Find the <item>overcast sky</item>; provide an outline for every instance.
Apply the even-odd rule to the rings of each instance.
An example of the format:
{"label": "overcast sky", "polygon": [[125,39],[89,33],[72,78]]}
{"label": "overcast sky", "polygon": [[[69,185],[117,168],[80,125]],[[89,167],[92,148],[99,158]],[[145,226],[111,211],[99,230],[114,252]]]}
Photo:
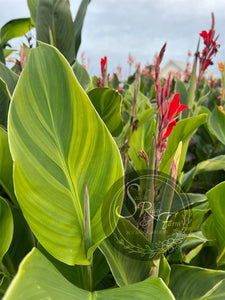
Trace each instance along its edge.
{"label": "overcast sky", "polygon": [[[124,73],[128,72],[127,58],[130,52],[134,57],[136,62],[141,62],[142,68],[148,62],[152,62],[154,56],[160,49],[165,42],[167,42],[167,47],[164,59],[163,64],[167,63],[171,59],[177,61],[186,61],[188,50],[194,53],[198,42],[199,34],[202,30],[209,30],[211,26],[211,12],[214,12],[216,33],[220,35],[218,42],[221,44],[219,51],[214,60],[214,64],[212,70],[219,74],[217,70],[217,62],[221,61],[225,61],[225,0],[131,0],[92,0],[89,5],[83,30],[81,47],[78,56],[79,60],[80,54],[85,50],[85,57],[90,59],[89,72],[98,74],[100,71],[100,66],[99,62],[101,57],[108,56],[108,66],[110,72],[116,71],[116,66],[121,65],[124,69]],[[0,0],[0,26],[13,18],[28,17],[30,12],[27,7],[26,0]],[[73,18],[74,17],[80,2],[76,0],[70,0]]]}

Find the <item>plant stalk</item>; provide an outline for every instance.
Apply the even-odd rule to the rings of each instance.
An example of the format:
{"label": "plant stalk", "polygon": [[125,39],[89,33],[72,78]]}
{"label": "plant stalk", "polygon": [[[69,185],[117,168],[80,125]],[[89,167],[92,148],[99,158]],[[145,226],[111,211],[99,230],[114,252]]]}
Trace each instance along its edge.
{"label": "plant stalk", "polygon": [[128,139],[126,145],[125,153],[124,164],[124,172],[126,172],[127,165],[128,163],[128,153],[127,153],[129,148],[131,136],[132,136],[134,125],[134,121],[136,109],[137,103],[137,97],[139,88],[140,72],[140,64],[139,64],[136,71],[136,77],[135,81],[134,96],[133,101],[132,114],[130,119],[129,134]]}
{"label": "plant stalk", "polygon": [[154,135],[153,135],[150,152],[149,159],[148,171],[147,176],[146,187],[145,200],[146,198],[144,212],[148,213],[147,214],[147,226],[145,234],[147,240],[151,242],[152,238],[154,222],[154,208],[155,188],[155,166],[156,158],[155,160],[156,154],[156,139]]}

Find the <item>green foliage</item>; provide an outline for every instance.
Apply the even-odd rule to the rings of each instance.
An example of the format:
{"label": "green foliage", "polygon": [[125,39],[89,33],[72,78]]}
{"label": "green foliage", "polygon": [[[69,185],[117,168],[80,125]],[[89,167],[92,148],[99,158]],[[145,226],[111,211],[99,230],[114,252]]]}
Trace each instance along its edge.
{"label": "green foliage", "polygon": [[210,208],[212,212],[210,226],[206,225],[208,221],[207,219],[205,224],[203,232],[204,234],[207,238],[216,240],[216,243],[218,248],[217,263],[222,264],[224,264],[224,259],[223,257],[225,253],[225,243],[224,239],[225,229],[223,225],[225,221],[224,200],[225,186],[225,182],[223,182],[218,185],[206,193],[208,199]]}
{"label": "green foliage", "polygon": [[[92,106],[87,96],[81,88],[68,64],[61,54],[53,47],[42,44],[39,48],[33,50],[28,63],[22,74],[13,96],[9,117],[9,136],[11,152],[14,160],[14,182],[16,195],[25,217],[32,230],[42,244],[53,256],[62,261],[72,265],[76,263],[89,264],[94,251],[104,237],[111,233],[117,222],[116,216],[111,223],[111,227],[103,228],[104,218],[112,218],[113,211],[103,214],[111,197],[109,191],[113,183],[123,176],[122,164],[120,156],[116,146],[101,120]],[[86,207],[84,203],[85,193],[85,185],[87,185],[90,201],[90,215],[92,230],[92,242],[86,253],[84,238],[85,222]],[[121,207],[122,194],[116,198],[116,206]],[[104,167],[107,159],[110,170],[110,175]],[[87,117],[91,125],[86,122]],[[58,68],[62,72],[57,72]]]}
{"label": "green foliage", "polygon": [[146,151],[148,158],[150,154],[151,142],[152,138],[155,127],[154,112],[154,110],[150,108],[150,109],[146,110],[135,120],[137,123],[137,127],[133,132],[130,141],[130,147],[128,151],[129,156],[134,164],[135,170],[142,170],[147,169],[147,165],[146,161],[142,158],[140,156],[140,151],[142,150]]}
{"label": "green foliage", "polygon": [[123,128],[123,124],[121,116],[121,99],[122,101],[120,94],[116,91],[112,89],[106,88],[96,88],[89,91],[88,95],[92,103],[102,119],[113,136],[118,136],[121,132]]}
{"label": "green foliage", "polygon": [[35,26],[36,26],[36,21],[37,9],[39,1],[40,0],[27,0],[27,4],[30,11],[31,19],[32,24]]}
{"label": "green foliage", "polygon": [[77,79],[84,90],[88,90],[89,87],[90,89],[91,81],[88,71],[76,60],[74,64],[72,65],[72,69],[73,69],[75,76],[76,74]]}
{"label": "green foliage", "polygon": [[75,56],[76,58],[81,42],[81,34],[84,21],[87,10],[88,4],[92,1],[90,0],[81,0],[81,3],[77,12],[74,22],[74,29],[75,47]]}
{"label": "green foliage", "polygon": [[8,142],[8,135],[6,131],[0,127],[0,184],[4,189],[6,193],[16,205],[17,201],[14,193],[13,180],[13,174],[12,176],[13,168],[13,163],[10,152]]}
{"label": "green foliage", "polygon": [[212,299],[220,299],[222,300],[225,296],[225,271],[210,270],[196,267],[177,265],[172,266],[169,288],[170,287],[174,295],[177,300],[183,300]]}
{"label": "green foliage", "polygon": [[193,135],[196,131],[199,126],[205,123],[207,119],[207,115],[205,114],[201,114],[201,115],[185,119],[178,122],[176,126],[173,130],[168,140],[167,148],[160,165],[160,171],[168,174],[170,166],[176,150],[180,141],[182,141],[182,151],[178,169],[178,174],[182,169],[184,164],[187,151],[190,140]]}
{"label": "green foliage", "polygon": [[208,121],[210,130],[213,132],[220,142],[224,144],[225,146],[225,133],[224,129],[225,125],[225,113],[221,111],[220,111],[218,107],[215,107],[209,117],[209,119]]}
{"label": "green foliage", "polygon": [[206,172],[221,170],[225,170],[225,155],[220,155],[208,160],[200,162],[196,167],[194,167],[185,174],[184,175],[182,179],[182,188],[187,191],[188,191],[191,186],[193,179],[199,174]]}
{"label": "green foliage", "polygon": [[7,86],[9,96],[11,97],[11,95],[12,95],[16,85],[19,78],[19,76],[12,71],[3,64],[0,61],[0,78],[4,81]]}
{"label": "green foliage", "polygon": [[[148,66],[142,71],[138,69],[127,80],[119,81],[119,74],[114,74],[112,79],[95,76],[91,79],[87,70],[76,58],[80,46],[82,29],[90,0],[82,0],[74,21],[71,14],[69,0],[27,0],[31,18],[12,20],[2,27],[0,33],[0,239],[0,293],[4,300],[19,299],[158,299],[225,299],[225,244],[224,240],[225,146],[224,128],[225,124],[224,106],[223,95],[219,99],[221,81],[209,83],[196,80],[197,55],[194,63],[190,81],[173,78],[171,85],[164,79],[154,79],[152,72],[155,66]],[[10,40],[28,32],[35,25],[38,42],[34,48],[28,36],[28,46],[24,44],[20,50],[20,59],[10,70],[5,63],[5,57],[12,53],[13,49],[8,49]],[[176,109],[183,108],[168,97],[175,91],[180,94],[180,103],[188,105],[189,109],[175,115]],[[167,137],[164,130],[178,122]],[[158,97],[164,102],[168,110],[162,109]],[[158,86],[168,84],[162,92]]]}
{"label": "green foliage", "polygon": [[118,285],[121,286],[127,285],[141,281],[147,278],[150,270],[150,255],[148,255],[152,247],[151,245],[140,232],[130,222],[123,218],[120,218],[117,226],[115,230],[112,235],[111,235],[101,243],[100,248],[107,260],[109,264],[111,270]]}
{"label": "green foliage", "polygon": [[10,98],[8,89],[6,84],[0,77],[0,125],[1,125],[6,128],[7,124],[8,111],[9,103],[9,98]]}
{"label": "green foliage", "polygon": [[103,254],[97,249],[94,253],[93,257],[92,264],[87,266],[85,265],[79,265],[71,266],[59,261],[52,256],[38,243],[38,248],[41,252],[60,272],[65,278],[73,284],[80,288],[90,291],[97,290],[101,280],[105,278],[109,272],[109,267]]}
{"label": "green foliage", "polygon": [[1,264],[4,254],[5,254],[9,247],[12,239],[13,233],[13,219],[11,211],[9,206],[4,198],[0,197],[0,228],[1,226],[0,237],[1,242],[0,251],[0,264]]}
{"label": "green foliage", "polygon": [[36,24],[37,40],[50,44],[50,32],[52,33],[53,41],[53,45],[58,48],[61,53],[65,56],[67,60],[71,63],[73,62],[75,57],[74,52],[74,44],[75,46],[74,33],[73,22],[71,13],[70,8],[69,0],[59,0],[53,1],[43,0],[39,0],[37,10],[36,20]]}
{"label": "green foliage", "polygon": [[131,285],[125,287],[98,291],[91,293],[75,286],[68,282],[57,270],[35,247],[30,254],[25,259],[21,265],[18,273],[4,298],[5,300],[16,299],[20,300],[21,299],[25,300],[30,298],[43,299],[47,297],[54,299],[63,299],[67,300],[75,299],[84,300],[92,298],[101,300],[106,299],[130,299],[131,295],[138,300],[148,300],[152,298],[156,300],[165,299],[171,300],[175,299],[172,294],[163,282],[163,281],[155,277],[148,278],[147,280]]}
{"label": "green foliage", "polygon": [[31,19],[29,18],[20,18],[22,19],[18,19],[12,20],[5,24],[0,30],[0,44],[3,48],[6,47],[6,46],[11,39],[22,36],[25,34],[33,27],[31,23]]}

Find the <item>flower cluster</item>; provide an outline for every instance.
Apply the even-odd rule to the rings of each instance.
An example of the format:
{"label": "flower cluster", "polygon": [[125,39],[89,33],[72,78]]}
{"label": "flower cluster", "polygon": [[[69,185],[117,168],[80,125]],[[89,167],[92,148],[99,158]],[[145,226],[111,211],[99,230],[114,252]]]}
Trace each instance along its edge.
{"label": "flower cluster", "polygon": [[200,72],[202,73],[201,76],[202,77],[204,72],[207,68],[208,66],[213,64],[212,60],[213,56],[215,56],[218,51],[218,49],[220,46],[220,45],[216,43],[219,36],[218,34],[215,38],[215,32],[214,28],[215,24],[214,14],[212,12],[212,25],[210,30],[208,31],[210,32],[205,31],[205,30],[200,33],[200,35],[203,39],[205,47],[204,48],[201,54],[199,53],[198,55],[200,63]]}
{"label": "flower cluster", "polygon": [[97,79],[96,83],[98,87],[104,87],[106,83],[107,77],[107,57],[106,55],[103,59],[102,57],[100,62],[101,68],[101,74],[99,78]]}
{"label": "flower cluster", "polygon": [[102,76],[103,78],[106,72],[107,59],[106,55],[104,58],[101,58],[101,63],[100,61],[101,65],[101,70]]}
{"label": "flower cluster", "polygon": [[154,69],[154,65],[151,65],[147,64],[142,70],[141,72],[143,76],[147,77],[147,78],[151,79],[155,77]]}
{"label": "flower cluster", "polygon": [[129,66],[133,66],[131,65],[133,64],[135,60],[134,59],[131,55],[132,54],[129,54],[127,63],[128,63]]}
{"label": "flower cluster", "polygon": [[122,80],[123,77],[122,72],[122,67],[118,65],[116,68],[117,70],[117,75],[120,80]]}
{"label": "flower cluster", "polygon": [[160,162],[165,151],[167,143],[167,140],[172,131],[173,127],[177,125],[176,124],[177,115],[182,111],[189,107],[186,105],[180,104],[180,94],[175,94],[170,102],[169,101],[170,91],[170,87],[171,73],[165,83],[164,87],[162,87],[159,76],[160,72],[160,68],[159,66],[162,60],[165,51],[166,43],[161,50],[156,62],[155,71],[155,81],[156,99],[158,107],[158,117],[159,115],[158,124],[158,131],[157,150],[156,159]]}
{"label": "flower cluster", "polygon": [[167,143],[167,139],[171,133],[174,126],[176,126],[176,119],[178,118],[178,114],[185,109],[189,108],[188,107],[187,105],[180,104],[180,94],[176,94],[174,95],[172,100],[168,102],[169,96],[170,82],[171,76],[172,75],[170,75],[160,93],[159,95],[158,93],[159,99],[158,103],[159,115],[159,136],[157,145],[157,149],[158,155],[157,159],[161,160],[162,156],[164,153]]}

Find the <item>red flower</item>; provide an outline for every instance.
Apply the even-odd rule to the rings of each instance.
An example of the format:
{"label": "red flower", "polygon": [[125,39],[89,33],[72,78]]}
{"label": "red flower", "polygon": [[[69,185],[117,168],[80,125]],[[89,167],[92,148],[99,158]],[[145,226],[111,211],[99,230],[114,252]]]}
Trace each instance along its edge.
{"label": "red flower", "polygon": [[101,71],[102,75],[105,74],[107,61],[107,57],[106,56],[103,58],[101,58]]}
{"label": "red flower", "polygon": [[168,138],[171,133],[174,126],[176,126],[176,116],[183,110],[188,108],[188,106],[179,103],[180,99],[180,95],[179,94],[175,94],[173,98],[169,103],[167,99],[164,99],[164,102],[162,106],[159,106],[159,112],[160,118],[159,127],[160,131],[159,146],[164,142],[164,139]]}
{"label": "red flower", "polygon": [[214,28],[215,24],[214,14],[212,12],[212,25],[210,30],[208,31],[210,32],[205,31],[205,30],[200,33],[200,35],[203,39],[205,47],[200,55],[199,53],[198,55],[200,63],[200,78],[204,77],[203,76],[204,71],[206,70],[209,65],[213,64],[212,59],[213,55],[214,57],[218,51],[218,48],[221,46],[216,43],[219,36],[219,34],[215,39],[215,32]]}
{"label": "red flower", "polygon": [[179,104],[180,99],[180,95],[179,94],[175,94],[173,98],[169,103],[168,101],[168,108],[163,120],[163,123],[166,128],[166,132],[164,133],[163,138],[168,138],[174,126],[176,126],[176,117],[179,113],[185,109],[189,108],[188,107],[187,105]]}
{"label": "red flower", "polygon": [[169,103],[168,101],[168,109],[166,114],[164,118],[166,119],[164,120],[170,123],[173,120],[176,115],[188,107],[187,105],[180,104],[180,94],[175,94],[173,98]]}
{"label": "red flower", "polygon": [[170,87],[171,73],[162,88],[160,78],[159,76],[160,72],[160,64],[162,60],[165,50],[167,44],[164,44],[157,59],[155,67],[155,82],[156,98],[158,109],[158,136],[157,141],[156,158],[158,166],[164,154],[167,144],[167,140],[172,131],[173,127],[177,125],[176,124],[177,115],[182,111],[189,107],[186,105],[180,104],[180,94],[175,94],[173,98],[170,102],[168,101],[170,93]]}
{"label": "red flower", "polygon": [[204,44],[208,47],[209,47],[212,39],[212,30],[210,29],[208,33],[205,30],[200,33],[200,35],[203,39],[204,40]]}

